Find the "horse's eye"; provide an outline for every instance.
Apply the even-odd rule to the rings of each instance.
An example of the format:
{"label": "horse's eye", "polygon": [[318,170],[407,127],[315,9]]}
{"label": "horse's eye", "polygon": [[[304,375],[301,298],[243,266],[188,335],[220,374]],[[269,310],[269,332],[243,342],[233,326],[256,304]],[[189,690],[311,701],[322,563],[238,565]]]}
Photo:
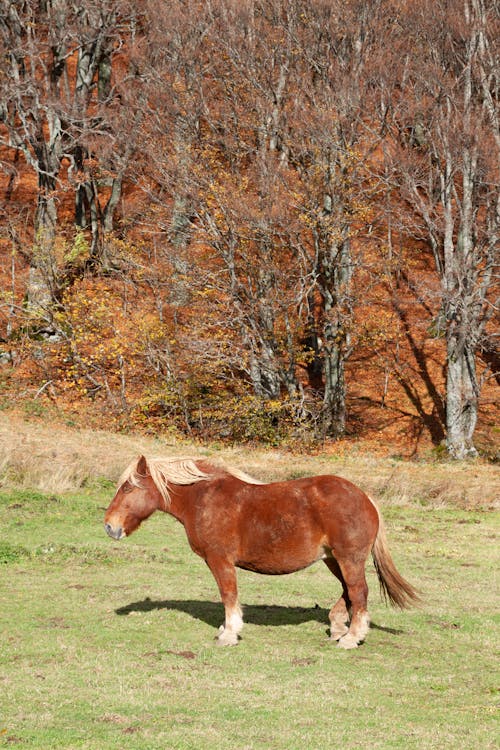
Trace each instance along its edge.
{"label": "horse's eye", "polygon": [[122,486],[121,488],[122,490],[125,494],[130,493],[133,489],[132,485],[127,482],[125,482]]}

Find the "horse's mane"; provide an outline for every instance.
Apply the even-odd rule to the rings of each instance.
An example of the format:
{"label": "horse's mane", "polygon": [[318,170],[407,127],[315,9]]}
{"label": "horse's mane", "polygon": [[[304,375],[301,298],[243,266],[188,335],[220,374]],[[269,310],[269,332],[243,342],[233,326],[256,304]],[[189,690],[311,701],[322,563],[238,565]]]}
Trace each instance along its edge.
{"label": "horse's mane", "polygon": [[[221,461],[208,460],[203,458],[183,457],[151,457],[146,459],[149,472],[154,483],[161,494],[167,507],[170,503],[170,497],[169,484],[186,485],[208,480],[217,475],[224,473],[237,478],[244,482],[251,484],[264,484],[244,472],[236,468],[228,466]],[[140,457],[138,457],[126,468],[119,480],[118,487],[127,481],[134,486],[140,487],[144,475],[139,473],[138,468]],[[199,469],[198,462],[205,464],[206,470]]]}

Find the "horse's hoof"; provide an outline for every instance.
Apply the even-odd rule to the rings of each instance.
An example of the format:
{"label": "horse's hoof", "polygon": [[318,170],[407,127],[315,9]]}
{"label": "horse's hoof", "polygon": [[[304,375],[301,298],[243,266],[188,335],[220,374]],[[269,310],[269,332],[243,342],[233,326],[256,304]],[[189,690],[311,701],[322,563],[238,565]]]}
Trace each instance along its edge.
{"label": "horse's hoof", "polygon": [[358,644],[357,640],[353,635],[349,633],[339,639],[338,644],[339,647],[345,649],[352,649],[357,648]]}
{"label": "horse's hoof", "polygon": [[330,640],[338,641],[348,633],[348,626],[337,626],[330,629]]}
{"label": "horse's hoof", "polygon": [[235,633],[230,631],[226,631],[223,626],[219,630],[219,634],[215,637],[216,645],[221,646],[229,646],[238,645],[239,641],[238,635]]}
{"label": "horse's hoof", "polygon": [[237,636],[234,638],[228,638],[230,637],[222,638],[220,637],[216,638],[216,645],[221,647],[228,646],[234,646],[239,644],[239,641]]}

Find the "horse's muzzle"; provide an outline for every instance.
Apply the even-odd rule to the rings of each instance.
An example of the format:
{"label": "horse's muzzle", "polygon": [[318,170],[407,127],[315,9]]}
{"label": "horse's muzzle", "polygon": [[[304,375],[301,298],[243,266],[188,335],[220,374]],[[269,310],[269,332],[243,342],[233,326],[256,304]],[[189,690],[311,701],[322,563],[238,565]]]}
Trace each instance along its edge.
{"label": "horse's muzzle", "polygon": [[112,538],[116,540],[119,540],[125,536],[125,533],[122,527],[118,527],[116,528],[112,526],[108,523],[105,523],[104,525],[106,533]]}

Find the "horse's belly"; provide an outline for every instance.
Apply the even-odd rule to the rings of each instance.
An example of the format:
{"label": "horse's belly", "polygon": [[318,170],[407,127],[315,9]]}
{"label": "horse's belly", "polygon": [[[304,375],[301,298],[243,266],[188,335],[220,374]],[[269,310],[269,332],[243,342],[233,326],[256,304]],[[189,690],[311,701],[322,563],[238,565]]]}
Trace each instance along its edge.
{"label": "horse's belly", "polygon": [[308,513],[300,512],[296,501],[288,508],[282,508],[279,516],[274,512],[273,506],[269,504],[258,513],[248,514],[239,527],[238,553],[235,563],[238,567],[263,574],[276,575],[289,574],[305,568],[325,556],[325,545],[327,541],[323,530]]}
{"label": "horse's belly", "polygon": [[237,564],[236,567],[259,574],[268,575],[286,575],[297,572],[306,568],[315,562],[315,560],[292,565],[286,565],[278,563],[274,565],[275,564],[252,562],[246,563],[242,562]]}
{"label": "horse's belly", "polygon": [[307,545],[290,542],[284,544],[272,544],[264,548],[254,548],[249,550],[236,561],[237,567],[258,573],[272,575],[283,575],[293,573],[308,567],[317,561],[325,558],[329,555],[321,544]]}

